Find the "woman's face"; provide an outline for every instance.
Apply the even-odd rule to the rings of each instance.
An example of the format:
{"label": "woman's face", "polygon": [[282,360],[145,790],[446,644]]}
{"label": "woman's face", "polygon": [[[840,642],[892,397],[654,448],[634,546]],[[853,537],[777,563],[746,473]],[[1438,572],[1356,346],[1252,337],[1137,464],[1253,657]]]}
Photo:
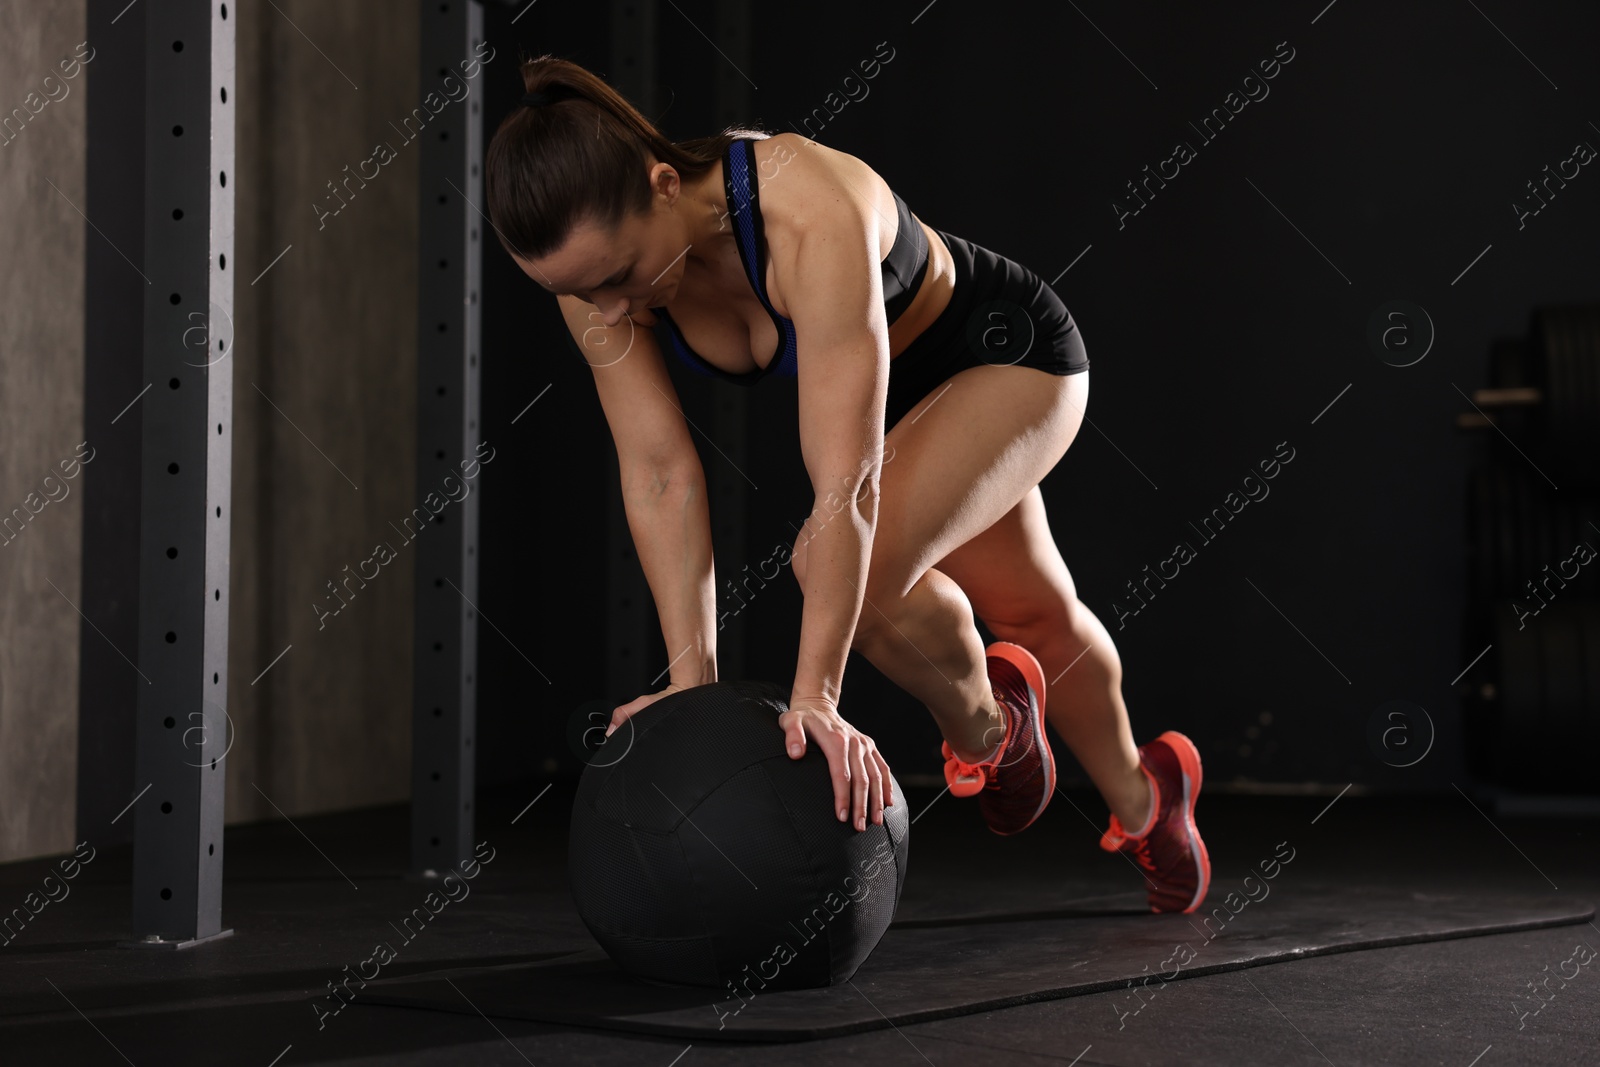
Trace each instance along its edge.
{"label": "woman's face", "polygon": [[533,261],[514,257],[525,273],[552,292],[571,294],[595,306],[608,326],[619,324],[623,318],[666,303],[675,295],[684,273],[689,238],[658,187],[647,211],[626,217],[609,231],[587,220],[575,227],[558,251]]}

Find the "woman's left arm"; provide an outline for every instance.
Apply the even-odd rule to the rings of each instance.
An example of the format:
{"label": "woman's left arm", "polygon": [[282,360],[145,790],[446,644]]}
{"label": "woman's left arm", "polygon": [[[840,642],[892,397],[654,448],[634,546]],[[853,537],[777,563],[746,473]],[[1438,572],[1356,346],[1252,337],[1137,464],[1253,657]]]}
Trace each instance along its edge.
{"label": "woman's left arm", "polygon": [[875,609],[863,603],[877,513],[889,365],[889,346],[882,300],[876,220],[872,208],[844,189],[821,181],[804,183],[809,195],[793,206],[804,223],[788,264],[782,292],[797,335],[798,415],[803,459],[814,489],[814,505],[804,527],[807,576],[798,662],[789,711],[783,719],[791,757],[803,754],[807,732],[822,746],[833,772],[835,811],[862,830],[869,821],[881,824],[889,769],[871,740],[841,719],[838,707],[843,674],[861,612]]}

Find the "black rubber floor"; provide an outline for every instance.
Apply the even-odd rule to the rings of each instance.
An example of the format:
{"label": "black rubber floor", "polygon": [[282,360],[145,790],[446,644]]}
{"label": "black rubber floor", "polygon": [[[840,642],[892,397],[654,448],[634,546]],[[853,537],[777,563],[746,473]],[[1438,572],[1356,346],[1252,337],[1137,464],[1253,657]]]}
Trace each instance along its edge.
{"label": "black rubber floor", "polygon": [[1226,884],[1210,899],[1215,906],[1190,916],[1139,914],[1142,893],[1129,894],[1120,908],[1087,909],[1056,919],[931,923],[891,929],[848,984],[827,988],[770,993],[747,987],[734,996],[693,988],[670,989],[632,979],[597,949],[550,961],[365,987],[361,998],[372,1003],[712,1040],[796,1041],[852,1034],[1044,1000],[1110,990],[1120,992],[1123,1016],[1140,1015],[1171,982],[1303,958],[1389,946],[1583,923],[1594,917],[1594,908],[1569,896],[1400,892],[1362,887],[1299,886],[1251,880],[1256,901],[1239,894],[1225,904]]}
{"label": "black rubber floor", "polygon": [[[0,952],[0,1064],[541,1064],[828,1064],[864,1058],[887,1064],[1295,1064],[1592,1065],[1600,1063],[1600,960],[1579,967],[1575,948],[1600,948],[1600,928],[1584,924],[1337,954],[1172,981],[1132,1011],[1126,988],[790,1044],[680,1039],[373,1004],[361,994],[336,1014],[318,1014],[329,989],[386,939],[400,949],[381,977],[400,978],[554,958],[593,946],[567,899],[562,856],[570,786],[557,785],[512,826],[541,783],[522,795],[480,798],[480,837],[496,850],[467,895],[404,943],[395,928],[430,888],[401,876],[407,839],[406,812],[390,809],[229,829],[224,915],[235,936],[184,954],[116,948],[127,932],[129,852],[105,847],[72,883],[71,896],[48,905]],[[1239,912],[1225,937],[1244,939],[1248,920],[1270,927],[1293,889],[1340,889],[1348,923],[1359,927],[1366,893],[1461,898],[1486,906],[1600,900],[1600,821],[1493,818],[1493,824],[1463,798],[1295,798],[1210,795],[1198,811],[1217,871],[1216,893],[1289,841],[1297,856],[1273,883],[1273,894]],[[1094,846],[1103,812],[1093,798],[1069,793],[1023,836],[1003,840],[985,832],[972,808],[943,798],[914,824],[911,874],[900,913],[905,933],[937,933],[951,919],[998,912],[1115,908],[1138,897],[1138,873]],[[8,910],[37,888],[49,862],[0,866],[0,900]],[[1115,919],[1156,929],[1173,916]],[[929,789],[908,796],[919,814],[935,794]]]}

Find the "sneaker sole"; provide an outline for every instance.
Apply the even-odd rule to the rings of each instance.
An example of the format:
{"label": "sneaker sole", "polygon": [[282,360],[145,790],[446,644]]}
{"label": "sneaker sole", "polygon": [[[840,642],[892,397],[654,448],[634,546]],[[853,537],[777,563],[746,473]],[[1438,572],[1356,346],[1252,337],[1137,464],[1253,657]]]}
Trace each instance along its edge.
{"label": "sneaker sole", "polygon": [[1011,836],[1029,827],[1042,814],[1054,793],[1056,778],[1053,756],[1045,732],[1045,700],[1046,688],[1041,666],[1036,658],[1022,646],[1010,642],[996,641],[986,648],[986,655],[1003,659],[1018,669],[1033,693],[1037,695],[1037,701],[1030,709],[1041,754],[1041,764],[1047,785],[1039,807],[1023,826],[1008,833],[995,832],[1003,836]]}
{"label": "sneaker sole", "polygon": [[1175,731],[1166,731],[1155,740],[1165,743],[1177,754],[1183,776],[1184,829],[1187,836],[1190,854],[1196,862],[1200,877],[1196,892],[1182,914],[1192,913],[1205,898],[1211,878],[1211,868],[1207,849],[1197,830],[1193,814],[1203,777],[1202,763],[1197,749],[1186,736]]}

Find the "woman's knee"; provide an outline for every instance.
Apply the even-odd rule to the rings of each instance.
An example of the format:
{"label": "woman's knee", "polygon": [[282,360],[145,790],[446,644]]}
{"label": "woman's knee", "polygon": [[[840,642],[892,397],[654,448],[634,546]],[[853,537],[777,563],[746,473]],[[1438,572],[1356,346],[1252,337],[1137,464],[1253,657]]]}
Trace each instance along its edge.
{"label": "woman's knee", "polygon": [[790,568],[804,597],[806,587],[806,574],[805,541],[803,533],[794,543],[790,556]]}
{"label": "woman's knee", "polygon": [[1120,657],[1100,621],[1075,595],[1045,598],[1028,609],[1003,620],[984,620],[985,624],[998,639],[1018,644],[1045,658],[1072,663],[1092,659],[1119,680],[1121,673]]}

